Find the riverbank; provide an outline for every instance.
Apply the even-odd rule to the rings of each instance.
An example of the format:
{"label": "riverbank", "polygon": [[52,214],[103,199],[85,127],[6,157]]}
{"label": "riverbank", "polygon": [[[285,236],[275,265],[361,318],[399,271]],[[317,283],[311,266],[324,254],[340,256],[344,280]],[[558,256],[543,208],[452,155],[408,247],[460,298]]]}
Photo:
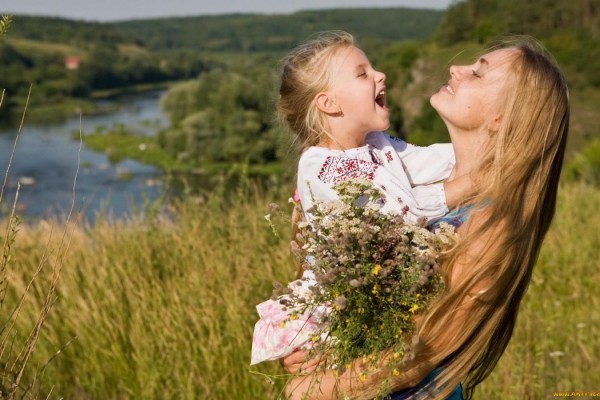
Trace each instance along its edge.
{"label": "riverbank", "polygon": [[121,106],[112,101],[119,98],[140,95],[153,92],[162,92],[175,82],[170,81],[157,83],[133,85],[123,88],[96,90],[87,97],[83,98],[63,97],[49,101],[40,101],[35,94],[36,88],[34,84],[31,88],[31,98],[26,108],[24,103],[14,106],[8,114],[1,114],[0,128],[6,129],[12,127],[18,127],[25,111],[25,119],[28,125],[49,125],[60,124],[71,118],[79,117],[79,115],[90,117],[118,112]]}
{"label": "riverbank", "polygon": [[[149,92],[141,94],[101,101],[100,106],[107,110],[117,110],[112,112],[78,115],[56,124],[33,124],[27,114],[7,178],[5,197],[2,206],[8,207],[16,190],[17,184],[21,184],[18,202],[19,216],[28,222],[43,218],[61,218],[69,208],[75,195],[75,206],[80,218],[86,221],[93,221],[100,215],[115,218],[125,218],[130,215],[132,210],[143,208],[147,204],[162,198],[169,189],[163,178],[164,173],[155,167],[128,159],[112,162],[105,154],[80,145],[79,133],[93,132],[105,130],[114,126],[126,126],[134,132],[139,132],[151,136],[168,122],[158,106],[162,92]],[[0,169],[4,168],[10,157],[17,131],[14,127],[0,130]],[[73,140],[74,133],[78,140]]]}
{"label": "riverbank", "polygon": [[[107,132],[97,132],[84,135],[84,145],[91,150],[104,153],[112,163],[116,163],[128,158],[147,165],[155,166],[168,175],[181,177],[185,175],[202,177],[206,180],[211,177],[220,180],[224,174],[230,177],[243,175],[250,178],[263,179],[274,176],[283,177],[289,169],[282,162],[275,162],[266,164],[222,163],[203,163],[201,166],[187,162],[182,162],[161,147],[156,136],[141,135],[130,133],[126,127],[114,127]],[[74,139],[79,140],[78,134]]]}

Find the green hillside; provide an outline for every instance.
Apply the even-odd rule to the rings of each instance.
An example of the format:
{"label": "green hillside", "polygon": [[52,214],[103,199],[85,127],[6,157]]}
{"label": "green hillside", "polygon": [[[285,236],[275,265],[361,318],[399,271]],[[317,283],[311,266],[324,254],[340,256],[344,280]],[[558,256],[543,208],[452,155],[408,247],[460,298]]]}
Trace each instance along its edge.
{"label": "green hillside", "polygon": [[295,46],[297,42],[318,31],[331,30],[345,30],[353,33],[361,42],[382,41],[389,42],[410,39],[425,38],[434,30],[443,15],[443,11],[419,9],[395,8],[375,9],[344,9],[308,11],[279,15],[241,14],[131,21],[118,23],[111,25],[117,30],[132,35],[138,35],[146,46],[153,49],[187,48],[199,51],[285,51]]}
{"label": "green hillside", "polygon": [[104,23],[77,21],[67,19],[30,16],[14,16],[15,22],[11,28],[10,37],[28,39],[52,43],[75,44],[89,50],[99,44],[117,44],[130,43],[155,51],[188,49],[196,51],[226,52],[239,51],[247,52],[288,50],[301,40],[318,31],[343,29],[353,33],[362,41],[389,42],[410,39],[425,38],[433,32],[443,15],[443,11],[426,9],[388,8],[367,8],[363,9],[336,9],[298,12],[291,14],[234,14],[133,20],[113,23]]}

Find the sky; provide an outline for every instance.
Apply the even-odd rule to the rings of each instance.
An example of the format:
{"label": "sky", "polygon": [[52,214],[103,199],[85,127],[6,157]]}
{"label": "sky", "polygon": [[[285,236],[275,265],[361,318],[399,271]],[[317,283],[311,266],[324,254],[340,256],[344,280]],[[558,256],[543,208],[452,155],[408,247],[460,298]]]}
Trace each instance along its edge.
{"label": "sky", "polygon": [[192,16],[212,14],[247,13],[289,13],[301,10],[335,8],[401,7],[443,9],[447,8],[453,0],[302,0],[0,0],[0,15],[24,14],[31,15],[56,16],[70,19],[102,22],[122,20],[177,16]]}

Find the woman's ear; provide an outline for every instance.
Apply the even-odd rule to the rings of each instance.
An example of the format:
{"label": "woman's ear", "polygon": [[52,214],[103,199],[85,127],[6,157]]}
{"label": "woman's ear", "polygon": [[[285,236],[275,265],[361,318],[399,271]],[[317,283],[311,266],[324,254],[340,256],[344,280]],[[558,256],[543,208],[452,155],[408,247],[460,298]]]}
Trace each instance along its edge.
{"label": "woman's ear", "polygon": [[503,114],[499,114],[494,117],[494,119],[488,124],[487,128],[488,132],[494,132],[494,133],[499,131],[502,122],[503,116]]}
{"label": "woman's ear", "polygon": [[341,113],[341,109],[330,96],[327,92],[320,92],[316,95],[314,100],[319,110],[327,114],[336,115]]}

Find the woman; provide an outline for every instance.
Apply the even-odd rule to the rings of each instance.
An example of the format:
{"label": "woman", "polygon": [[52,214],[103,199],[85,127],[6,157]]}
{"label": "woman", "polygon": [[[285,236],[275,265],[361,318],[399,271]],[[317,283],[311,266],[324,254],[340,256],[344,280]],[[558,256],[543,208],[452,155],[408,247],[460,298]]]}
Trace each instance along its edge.
{"label": "woman", "polygon": [[[520,303],[527,288],[543,240],[554,214],[558,184],[564,154],[569,122],[569,97],[565,79],[553,62],[538,48],[530,44],[512,42],[493,50],[469,65],[451,67],[449,82],[432,96],[430,101],[448,128],[456,156],[456,165],[449,180],[469,174],[475,187],[456,213],[464,222],[458,229],[461,240],[443,262],[448,290],[418,322],[419,343],[414,359],[407,362],[400,376],[394,377],[383,367],[377,371],[362,371],[360,361],[340,377],[335,377],[329,372],[317,371],[291,381],[285,389],[290,398],[325,399],[342,397],[368,399],[376,396],[385,378],[395,391],[391,398],[427,398],[444,399],[471,398],[475,387],[490,374],[509,342]],[[303,352],[297,352],[284,359],[284,367],[291,373],[315,371],[316,360],[305,361]]]}

